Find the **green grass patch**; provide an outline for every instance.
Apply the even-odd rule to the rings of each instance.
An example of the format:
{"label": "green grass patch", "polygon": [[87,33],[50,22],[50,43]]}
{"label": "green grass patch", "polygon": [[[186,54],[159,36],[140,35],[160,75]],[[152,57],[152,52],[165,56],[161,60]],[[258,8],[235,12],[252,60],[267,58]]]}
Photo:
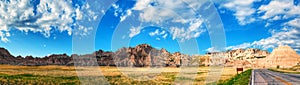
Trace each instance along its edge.
{"label": "green grass patch", "polygon": [[250,70],[247,70],[235,76],[229,80],[225,81],[221,81],[217,84],[220,85],[248,85],[250,78],[252,70],[253,69],[248,69]]}

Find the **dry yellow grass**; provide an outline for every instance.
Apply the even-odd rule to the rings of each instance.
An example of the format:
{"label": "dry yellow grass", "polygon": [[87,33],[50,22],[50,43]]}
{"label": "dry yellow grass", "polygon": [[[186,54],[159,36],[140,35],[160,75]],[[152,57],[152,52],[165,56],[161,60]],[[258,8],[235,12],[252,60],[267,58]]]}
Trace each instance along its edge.
{"label": "dry yellow grass", "polygon": [[298,66],[296,66],[289,68],[268,68],[271,70],[279,72],[287,73],[300,74],[300,66],[296,65]]}
{"label": "dry yellow grass", "polygon": [[5,74],[13,75],[24,74],[32,74],[37,75],[54,76],[75,76],[77,75],[76,73],[76,69],[75,71],[74,67],[61,66],[20,66],[4,65],[0,65],[0,73]]}
{"label": "dry yellow grass", "polygon": [[[119,67],[121,68],[113,67],[108,67],[104,66],[98,67],[77,67],[77,72],[74,66],[18,66],[4,65],[0,65],[0,74],[14,75],[27,74],[39,75],[43,76],[62,77],[60,76],[67,77],[75,77],[79,75],[77,73],[81,73],[82,75],[89,76],[100,76],[100,74],[96,73],[101,71],[104,76],[108,79],[109,83],[114,84],[145,84],[149,83],[164,84],[170,84],[174,83],[175,79],[181,79],[185,80],[194,81],[195,83],[193,84],[204,84],[206,79],[207,75],[211,68],[209,67],[197,67],[197,72],[191,72],[187,71],[190,70],[192,71],[196,69],[191,67],[185,68],[186,72],[184,72],[179,68],[175,68],[167,67],[155,69],[143,68],[137,68]],[[221,81],[227,80],[233,77],[236,73],[236,71],[234,67],[225,67],[222,74],[220,78]],[[195,75],[195,80],[191,80],[190,76],[192,76]],[[179,73],[181,73],[185,76],[178,77]],[[6,79],[1,79],[4,80]],[[78,81],[80,80],[75,80]]]}

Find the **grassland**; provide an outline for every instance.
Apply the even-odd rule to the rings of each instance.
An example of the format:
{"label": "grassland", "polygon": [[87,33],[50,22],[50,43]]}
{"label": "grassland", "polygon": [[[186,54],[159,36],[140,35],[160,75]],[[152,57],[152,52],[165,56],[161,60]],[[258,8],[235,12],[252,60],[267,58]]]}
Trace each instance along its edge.
{"label": "grassland", "polygon": [[[194,81],[194,84],[200,84],[200,85],[204,84],[208,73],[210,71],[210,67],[198,67],[196,72],[183,72],[178,68],[165,67],[165,68],[154,69],[149,70],[148,68],[138,68],[132,69],[112,67],[89,67],[77,68],[77,70],[72,66],[18,66],[4,65],[0,65],[0,84],[15,84],[19,85],[26,84],[41,85],[39,84],[56,85],[58,84],[63,85],[71,85],[76,84],[74,85],[81,84],[79,80],[85,76],[91,79],[88,80],[100,81],[105,77],[110,84],[120,85],[133,84],[173,84],[176,79],[186,80],[190,81]],[[220,78],[220,81],[223,82],[232,78],[236,73],[235,68],[231,67],[227,67],[223,69],[223,73]],[[185,75],[189,76],[176,76],[181,74]],[[191,79],[193,75],[195,75],[195,79]],[[189,69],[193,70],[193,68],[184,68],[189,70]],[[100,70],[102,74],[97,73]],[[80,74],[82,77],[78,77],[78,74]]]}
{"label": "grassland", "polygon": [[287,68],[271,68],[267,70],[269,70],[282,73],[287,73],[296,74],[300,74],[300,66],[293,66],[295,67]]}
{"label": "grassland", "polygon": [[235,76],[229,80],[219,82],[219,84],[217,85],[248,85],[250,78],[252,70],[253,69],[248,69],[250,70],[247,70]]}

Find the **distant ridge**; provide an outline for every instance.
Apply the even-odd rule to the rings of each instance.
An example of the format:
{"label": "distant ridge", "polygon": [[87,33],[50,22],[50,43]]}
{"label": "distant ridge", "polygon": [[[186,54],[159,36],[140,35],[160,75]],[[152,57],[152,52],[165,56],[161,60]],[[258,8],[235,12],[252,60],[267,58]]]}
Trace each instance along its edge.
{"label": "distant ridge", "polygon": [[[241,49],[231,50],[224,52],[216,52],[208,53],[205,55],[191,56],[183,54],[179,52],[171,53],[164,48],[160,49],[156,49],[151,46],[147,44],[141,44],[134,47],[130,47],[126,48],[126,47],[121,48],[114,52],[110,52],[101,50],[96,51],[90,54],[82,55],[72,54],[74,55],[69,56],[65,54],[53,54],[48,56],[42,57],[37,57],[27,56],[23,57],[19,56],[16,57],[11,55],[8,50],[4,48],[0,48],[0,64],[19,65],[30,66],[53,65],[74,66],[72,65],[81,66],[110,66],[133,67],[170,67],[193,66],[197,66],[202,65],[206,66],[215,65],[220,65],[224,64],[225,66],[248,67],[256,68],[269,67],[277,67],[277,66],[286,68],[298,65],[300,61],[300,57],[291,47],[287,46],[280,46],[274,50],[270,55],[269,52],[263,50],[250,48],[246,49]],[[220,55],[225,58],[211,57],[215,55]]]}
{"label": "distant ridge", "polygon": [[[11,55],[10,55],[9,51],[3,48],[0,48],[0,64],[21,65],[33,66],[50,65],[62,65],[71,66],[75,64],[78,65],[85,65],[89,66],[93,65],[108,66],[130,66],[139,67],[160,66],[167,66],[178,67],[182,65],[187,65],[187,61],[191,58],[187,56],[189,55],[185,55],[178,52],[172,54],[167,51],[164,49],[159,50],[154,48],[147,44],[141,44],[134,47],[122,48],[118,50],[115,52],[106,52],[102,50],[96,51],[90,54],[84,55],[80,55],[74,54],[70,56],[69,56],[65,54],[53,54],[49,56],[41,57],[37,57],[35,58],[31,56],[26,56],[25,58],[20,56],[15,57]],[[92,60],[90,59],[96,59],[97,61]]]}

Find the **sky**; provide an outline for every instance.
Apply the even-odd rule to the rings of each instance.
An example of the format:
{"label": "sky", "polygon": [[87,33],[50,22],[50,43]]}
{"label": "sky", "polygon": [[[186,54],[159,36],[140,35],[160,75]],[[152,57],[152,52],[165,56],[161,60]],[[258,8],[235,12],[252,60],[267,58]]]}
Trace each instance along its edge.
{"label": "sky", "polygon": [[30,55],[40,57],[46,56],[52,54],[86,54],[101,49],[107,51],[115,51],[123,47],[133,47],[139,44],[148,44],[158,49],[164,48],[171,52],[181,52],[185,54],[204,54],[208,52],[213,52],[237,49],[242,48],[256,48],[269,51],[281,45],[290,45],[295,51],[300,52],[300,9],[299,0],[204,0],[200,1],[196,0],[97,0],[32,0],[2,0],[0,3],[0,47],[6,48],[15,56],[20,55],[25,56]]}

